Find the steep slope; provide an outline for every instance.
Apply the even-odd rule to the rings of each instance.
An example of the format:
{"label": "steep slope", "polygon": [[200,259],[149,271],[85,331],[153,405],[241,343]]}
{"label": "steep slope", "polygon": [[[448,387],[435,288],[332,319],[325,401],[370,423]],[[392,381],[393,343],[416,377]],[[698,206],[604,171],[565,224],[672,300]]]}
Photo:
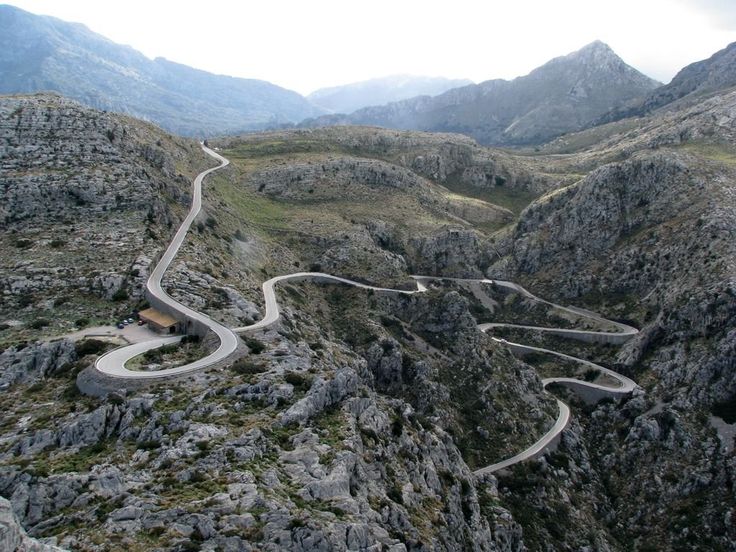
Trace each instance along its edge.
{"label": "steep slope", "polygon": [[[731,517],[736,505],[731,483],[734,477],[733,405],[736,398],[734,355],[736,348],[736,159],[733,138],[736,93],[718,95],[683,110],[674,110],[637,122],[637,126],[581,153],[557,158],[579,166],[619,158],[596,169],[579,182],[542,197],[525,210],[516,226],[496,245],[504,258],[490,268],[489,274],[524,281],[531,287],[618,319],[631,320],[643,331],[618,353],[588,348],[583,354],[597,358],[636,379],[646,391],[620,409],[606,403],[590,408],[574,438],[573,456],[585,457],[591,468],[589,477],[600,482],[611,502],[605,525],[624,549],[729,550],[736,539]],[[518,505],[542,507],[544,493],[555,487],[549,474],[539,473],[518,501]]]}
{"label": "steep slope", "polygon": [[453,88],[469,85],[472,81],[465,79],[449,79],[441,77],[427,77],[408,75],[394,75],[380,78],[316,90],[307,96],[308,101],[330,112],[337,113],[349,113],[368,106],[381,105],[423,95],[435,96]]}
{"label": "steep slope", "polygon": [[130,47],[118,45],[78,24],[69,23],[50,17],[38,16],[4,4],[0,9],[0,94],[25,93],[41,91],[57,91],[94,108],[121,112],[152,121],[172,132],[198,137],[233,132],[300,120],[321,112],[298,94],[263,81],[215,75],[159,58],[152,61]]}
{"label": "steep slope", "polygon": [[713,54],[710,58],[693,63],[680,70],[670,83],[663,86],[619,109],[614,109],[602,118],[600,122],[609,122],[632,116],[641,116],[680,100],[687,101],[690,97],[694,102],[700,96],[736,86],[736,43],[732,43],[725,48]]}
{"label": "steep slope", "polygon": [[732,43],[706,60],[696,62],[685,67],[674,77],[672,81],[649,95],[644,104],[644,110],[650,111],[688,95],[703,94],[727,88],[736,85],[736,43]]}
{"label": "steep slope", "polygon": [[620,105],[653,89],[659,84],[624,63],[608,46],[600,42],[594,42],[574,53],[554,59],[525,76],[510,81],[493,80],[452,90],[433,98],[421,97],[393,103],[386,106],[364,108],[348,116],[327,116],[301,123],[305,126],[320,126],[334,124],[362,124],[399,128],[463,133],[485,144],[504,145],[537,144],[565,133],[586,127],[614,106]]}
{"label": "steep slope", "polygon": [[209,164],[195,141],[173,138],[152,125],[124,116],[98,112],[54,95],[0,97],[0,164],[4,178],[0,187],[0,247],[3,253],[0,263],[0,286],[4,299],[0,311],[0,341],[4,343],[69,332],[128,312],[140,298],[150,262],[160,250],[160,242],[185,211],[192,176]]}

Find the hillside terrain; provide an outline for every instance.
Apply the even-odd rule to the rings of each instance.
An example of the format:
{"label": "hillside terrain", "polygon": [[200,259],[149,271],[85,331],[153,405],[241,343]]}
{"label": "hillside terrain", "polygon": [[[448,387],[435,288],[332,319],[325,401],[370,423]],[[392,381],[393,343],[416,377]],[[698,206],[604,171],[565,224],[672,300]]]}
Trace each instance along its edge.
{"label": "hillside terrain", "polygon": [[[382,286],[413,290],[412,274],[511,280],[556,303],[573,305],[642,330],[622,346],[576,341],[510,326],[479,333],[478,322],[611,330],[506,288],[459,281],[434,282],[424,294],[402,295],[315,282],[283,283],[277,289],[283,317],[273,326],[242,334],[242,345],[225,365],[173,379],[81,395],[77,384],[111,342],[75,333],[143,307],[142,283],[189,205],[192,176],[212,164],[193,141],[173,137],[133,118],[97,111],[51,94],[0,98],[0,162],[4,175],[0,209],[3,237],[0,381],[5,399],[0,431],[0,519],[7,520],[13,542],[75,550],[542,550],[732,550],[736,545],[734,477],[736,421],[736,90],[725,87],[645,115],[566,134],[534,149],[496,151],[460,135],[355,126],[284,130],[208,140],[231,163],[205,180],[202,209],[162,284],[175,299],[234,328],[263,317],[263,281],[297,271],[322,271]],[[558,386],[545,394],[541,378],[565,375],[593,381],[603,375],[541,352],[518,358],[495,336],[587,359],[636,380],[638,386],[628,398],[587,401]],[[536,458],[478,478],[474,471],[508,458],[538,440],[558,417],[555,395],[571,405],[572,417],[557,444]],[[135,360],[137,370],[200,354],[212,341],[204,340]],[[612,58],[598,43],[582,56]]]}
{"label": "hillside terrain", "polygon": [[[98,323],[111,314],[109,303],[92,301],[112,292],[116,317],[141,305],[140,282],[163,244],[188,203],[185,173],[204,161],[194,145],[125,117],[94,111],[58,97],[41,95],[3,98],[4,166],[13,171],[3,199],[8,236],[23,242],[24,258],[10,258],[5,278],[10,292],[42,267],[46,272],[8,305],[1,357],[6,412],[1,433],[0,493],[9,500],[13,517],[33,537],[76,550],[214,547],[241,549],[365,548],[377,542],[389,548],[509,549],[507,543],[519,543],[521,529],[496,499],[494,481],[476,488],[472,470],[507,457],[530,443],[552,423],[556,409],[533,371],[478,331],[468,300],[455,289],[439,287],[423,297],[399,298],[316,284],[291,284],[282,289],[283,319],[278,326],[245,337],[246,355],[226,367],[101,398],[79,395],[75,376],[110,345],[100,338],[37,340]],[[519,188],[530,198],[553,185],[545,178],[531,178],[522,162],[482,149],[462,138],[357,129],[352,135],[329,130],[301,142],[281,134],[256,136],[227,144],[234,165],[208,182],[203,212],[163,284],[177,299],[233,325],[255,320],[261,308],[258,286],[268,277],[314,263],[364,278],[408,284],[408,267],[431,261],[425,269],[452,274],[481,274],[481,260],[464,254],[515,217],[514,212],[484,200],[462,197],[422,175],[442,169],[485,186]],[[108,270],[116,289],[90,290],[86,280],[45,278],[45,273],[83,273],[92,261]],[[89,236],[110,228],[127,228],[130,240],[101,239],[78,242],[71,238],[78,229],[46,206],[68,211]],[[381,238],[401,223],[406,223],[402,254],[385,248]],[[74,182],[84,182],[85,201],[43,200],[47,195],[75,190]],[[65,235],[64,243],[47,247],[66,250],[68,258],[45,253],[50,234]],[[108,204],[105,190],[141,187]],[[384,222],[360,210],[366,201],[385,212]],[[47,325],[33,323],[44,308],[52,309]],[[3,250],[22,249],[11,242]]]}
{"label": "hillside terrain", "polygon": [[130,306],[127,302],[141,299],[148,266],[160,249],[159,240],[167,238],[184,213],[190,200],[190,180],[207,161],[195,142],[172,137],[156,127],[128,117],[98,112],[56,95],[3,97],[0,106],[0,164],[3,174],[0,202],[1,245],[0,284],[4,298],[0,311],[0,344],[61,334],[121,316]]}
{"label": "hillside terrain", "polygon": [[[736,391],[733,360],[736,306],[735,193],[734,119],[736,96],[729,88],[699,103],[622,125],[614,124],[557,140],[549,149],[586,144],[579,150],[553,159],[572,170],[592,169],[583,180],[540,198],[494,243],[502,258],[488,269],[489,276],[513,279],[559,300],[587,307],[613,318],[630,320],[643,331],[618,352],[598,350],[587,353],[635,379],[647,392],[619,408],[602,403],[581,421],[583,439],[574,446],[584,449],[587,464],[610,498],[604,524],[624,549],[692,549],[727,550],[733,546],[733,425],[732,407]],[[525,509],[550,491],[551,475],[536,475],[519,500]],[[589,146],[593,131],[606,138]],[[516,477],[529,477],[520,467]],[[544,531],[538,538],[550,538]]]}
{"label": "hillside terrain", "polygon": [[10,94],[55,91],[96,109],[120,112],[151,121],[172,132],[182,135],[199,137],[257,129],[284,123],[293,123],[323,112],[298,94],[264,81],[216,75],[195,69],[161,58],[151,60],[130,47],[116,44],[80,24],[68,23],[52,17],[34,15],[9,5],[0,5],[0,94]]}
{"label": "hillside terrain", "polygon": [[349,113],[368,106],[381,105],[418,96],[435,96],[450,89],[472,84],[472,81],[465,79],[450,79],[439,77],[425,77],[409,75],[394,75],[385,77],[316,90],[308,95],[307,99],[315,105],[333,113]]}
{"label": "hillside terrain", "polygon": [[563,134],[586,128],[610,110],[643,95],[657,87],[658,83],[625,64],[608,46],[600,42],[594,42],[566,56],[553,59],[525,76],[509,81],[497,79],[450,90],[436,97],[418,97],[382,106],[367,107],[348,115],[327,115],[303,122],[301,126],[311,127],[331,125],[373,125],[391,128],[461,133],[472,137],[482,144],[497,145],[524,145],[541,143]]}

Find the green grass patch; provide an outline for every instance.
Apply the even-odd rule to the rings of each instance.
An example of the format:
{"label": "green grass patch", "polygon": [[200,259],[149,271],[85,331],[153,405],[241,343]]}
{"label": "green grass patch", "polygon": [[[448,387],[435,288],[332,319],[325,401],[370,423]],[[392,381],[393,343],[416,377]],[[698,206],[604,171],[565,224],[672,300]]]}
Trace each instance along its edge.
{"label": "green grass patch", "polygon": [[529,191],[516,189],[505,184],[490,184],[484,187],[474,186],[460,181],[458,178],[449,177],[443,184],[446,188],[456,194],[484,201],[508,209],[517,215],[527,206],[539,196]]}
{"label": "green grass patch", "polygon": [[702,158],[728,165],[736,165],[736,148],[728,144],[698,141],[696,140],[681,145],[680,148],[687,152]]}

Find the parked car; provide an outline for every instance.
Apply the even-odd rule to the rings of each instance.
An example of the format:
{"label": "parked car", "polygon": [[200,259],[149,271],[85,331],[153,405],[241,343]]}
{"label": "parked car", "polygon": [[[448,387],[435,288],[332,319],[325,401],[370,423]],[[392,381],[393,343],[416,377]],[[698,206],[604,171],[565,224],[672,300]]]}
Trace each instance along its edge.
{"label": "parked car", "polygon": [[143,320],[138,320],[138,326],[141,326],[145,325],[146,322]]}
{"label": "parked car", "polygon": [[125,327],[123,323],[118,323],[117,326],[118,329],[124,329],[124,327]]}

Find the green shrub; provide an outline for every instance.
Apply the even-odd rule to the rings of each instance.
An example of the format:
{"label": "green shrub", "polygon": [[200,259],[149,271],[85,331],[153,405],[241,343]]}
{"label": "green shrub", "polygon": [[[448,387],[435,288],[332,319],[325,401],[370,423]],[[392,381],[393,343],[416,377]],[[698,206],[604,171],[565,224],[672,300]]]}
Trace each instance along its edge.
{"label": "green shrub", "polygon": [[92,354],[99,354],[106,349],[108,344],[104,341],[93,339],[86,339],[80,341],[75,344],[75,350],[78,356],[81,357]]}
{"label": "green shrub", "polygon": [[305,521],[299,518],[292,518],[290,522],[288,527],[289,529],[293,529],[297,528],[304,527],[307,525]]}
{"label": "green shrub", "polygon": [[37,319],[36,319],[30,323],[30,327],[33,329],[39,330],[50,325],[50,321],[44,318],[39,318]]}
{"label": "green shrub", "polygon": [[238,374],[246,375],[262,373],[266,371],[266,367],[260,362],[256,362],[248,359],[240,359],[231,366],[231,369]]}
{"label": "green shrub", "polygon": [[714,404],[711,409],[712,414],[723,419],[727,424],[733,424],[736,420],[736,397],[732,398],[732,399]]}
{"label": "green shrub", "polygon": [[297,388],[305,390],[311,386],[313,380],[312,376],[307,375],[297,372],[290,372],[285,373],[285,381],[290,384]]}
{"label": "green shrub", "polygon": [[394,502],[398,504],[403,504],[403,497],[401,491],[398,487],[391,487],[387,493],[387,497]]}
{"label": "green shrub", "polygon": [[584,373],[584,380],[587,382],[592,382],[598,377],[599,373],[599,371],[595,369],[591,368]]}
{"label": "green shrub", "polygon": [[257,339],[250,337],[246,337],[244,340],[251,353],[256,355],[262,353],[266,349],[266,345],[262,342]]}
{"label": "green shrub", "polygon": [[124,301],[128,299],[128,292],[123,288],[121,288],[115,292],[112,297],[113,302],[114,301]]}
{"label": "green shrub", "polygon": [[207,477],[205,473],[201,470],[198,469],[193,471],[190,477],[189,482],[192,483],[201,483],[207,481]]}

